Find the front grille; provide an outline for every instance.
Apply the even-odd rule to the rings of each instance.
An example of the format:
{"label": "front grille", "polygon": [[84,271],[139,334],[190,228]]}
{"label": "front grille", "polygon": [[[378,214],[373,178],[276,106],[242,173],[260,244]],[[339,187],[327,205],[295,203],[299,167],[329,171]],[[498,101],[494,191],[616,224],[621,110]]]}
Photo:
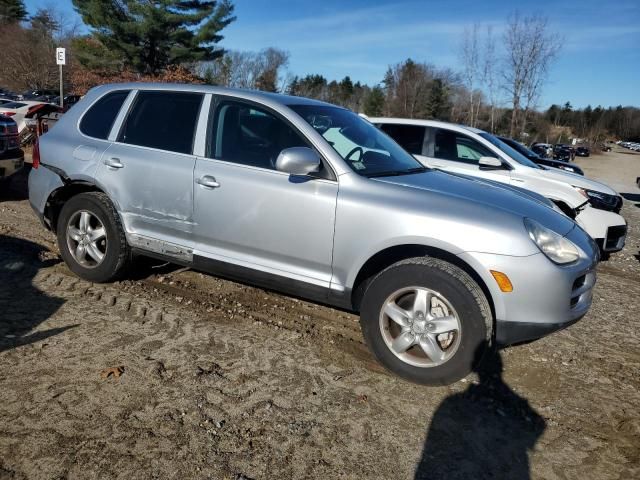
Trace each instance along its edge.
{"label": "front grille", "polygon": [[604,246],[604,251],[617,250],[621,249],[624,245],[624,240],[626,236],[627,230],[627,225],[620,225],[618,226],[613,226],[608,228]]}

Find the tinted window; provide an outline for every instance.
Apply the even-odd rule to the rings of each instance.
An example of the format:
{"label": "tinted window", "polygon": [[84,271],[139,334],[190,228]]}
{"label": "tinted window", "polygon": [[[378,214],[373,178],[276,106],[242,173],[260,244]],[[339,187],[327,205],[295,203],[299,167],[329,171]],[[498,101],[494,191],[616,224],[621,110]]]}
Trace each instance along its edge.
{"label": "tinted window", "polygon": [[223,101],[216,107],[214,115],[213,130],[209,136],[210,146],[209,150],[214,158],[230,162],[270,169],[274,169],[277,158],[281,151],[289,147],[309,146],[301,136],[290,126],[286,122],[267,111],[244,103],[231,101]]}
{"label": "tinted window", "polygon": [[380,126],[381,129],[390,136],[406,150],[412,154],[422,155],[425,127],[413,125],[385,124]]}
{"label": "tinted window", "polygon": [[200,107],[203,95],[198,93],[159,91],[148,91],[138,93],[119,135],[118,141],[129,144],[154,148],[187,154],[191,154]]}
{"label": "tinted window", "polygon": [[479,134],[488,141],[505,153],[511,158],[521,164],[532,168],[541,169],[538,165],[511,147],[494,136],[485,132]]}
{"label": "tinted window", "polygon": [[80,131],[86,135],[96,138],[107,139],[116,117],[122,105],[130,91],[116,91],[107,94],[94,103],[88,111],[84,115],[80,123]]}
{"label": "tinted window", "polygon": [[490,150],[471,138],[463,134],[454,131],[442,129],[437,129],[435,133],[434,144],[434,157],[439,159],[456,161],[464,163],[477,164],[481,156],[496,157]]}

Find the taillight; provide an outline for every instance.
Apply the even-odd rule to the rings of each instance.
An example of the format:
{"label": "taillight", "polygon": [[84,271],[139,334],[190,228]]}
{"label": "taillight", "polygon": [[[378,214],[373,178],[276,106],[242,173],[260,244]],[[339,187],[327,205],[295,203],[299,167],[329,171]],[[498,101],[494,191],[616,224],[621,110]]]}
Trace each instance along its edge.
{"label": "taillight", "polygon": [[32,156],[32,168],[36,169],[39,168],[40,162],[39,140],[37,137],[33,147]]}
{"label": "taillight", "polygon": [[17,113],[15,112],[6,111],[6,112],[1,113],[6,116],[13,116]]}

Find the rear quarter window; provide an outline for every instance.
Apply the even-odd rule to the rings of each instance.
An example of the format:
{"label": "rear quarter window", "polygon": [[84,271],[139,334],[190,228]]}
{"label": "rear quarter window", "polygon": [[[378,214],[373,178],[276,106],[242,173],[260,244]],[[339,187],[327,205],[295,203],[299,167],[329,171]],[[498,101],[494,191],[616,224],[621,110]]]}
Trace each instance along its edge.
{"label": "rear quarter window", "polygon": [[129,93],[127,89],[108,93],[95,102],[82,117],[79,128],[82,133],[88,136],[101,139],[107,139],[116,118],[123,104]]}

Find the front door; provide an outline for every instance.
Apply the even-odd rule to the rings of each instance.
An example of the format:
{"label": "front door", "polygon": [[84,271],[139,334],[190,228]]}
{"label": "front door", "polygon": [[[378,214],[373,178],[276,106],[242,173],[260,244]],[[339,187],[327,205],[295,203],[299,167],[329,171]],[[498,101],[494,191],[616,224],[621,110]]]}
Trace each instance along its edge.
{"label": "front door", "polygon": [[429,166],[456,173],[497,181],[508,184],[511,180],[509,169],[487,170],[480,168],[478,161],[483,156],[498,158],[491,150],[469,136],[459,132],[442,128],[434,128],[428,127],[426,133],[425,144],[422,156],[417,156],[421,161]]}
{"label": "front door", "polygon": [[328,289],[330,284],[335,216],[338,183],[329,176],[297,177],[275,170],[276,157],[283,149],[296,146],[308,146],[301,134],[277,114],[254,105],[235,100],[223,100],[218,103],[209,122],[208,158],[197,158],[194,174],[194,205],[195,233],[198,252],[211,259],[277,276],[291,278]]}

